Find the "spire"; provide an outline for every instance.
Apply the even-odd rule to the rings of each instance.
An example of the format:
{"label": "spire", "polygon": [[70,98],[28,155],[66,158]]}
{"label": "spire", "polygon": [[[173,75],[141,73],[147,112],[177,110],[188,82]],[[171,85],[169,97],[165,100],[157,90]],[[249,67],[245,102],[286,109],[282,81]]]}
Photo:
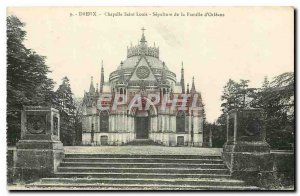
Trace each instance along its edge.
{"label": "spire", "polygon": [[95,90],[93,82],[93,76],[91,76],[91,82],[89,92],[90,93],[92,94],[95,93]]}
{"label": "spire", "polygon": [[159,47],[156,47],[156,43],[154,41],[154,46],[148,46],[148,43],[145,37],[145,31],[146,29],[144,27],[141,29],[142,31],[141,39],[140,37],[137,41],[137,45],[136,46],[132,46],[132,43],[131,46],[127,48],[127,58],[129,58],[133,56],[151,56],[157,58],[159,58]]}
{"label": "spire", "polygon": [[98,84],[97,82],[96,85],[96,94],[99,95]]}
{"label": "spire", "polygon": [[181,79],[180,83],[182,88],[182,92],[184,95],[185,91],[185,87],[184,74],[184,72],[183,63],[182,61],[181,70]]}
{"label": "spire", "polygon": [[100,93],[103,93],[104,77],[104,72],[103,61],[102,59],[101,66],[101,71],[100,86]]}
{"label": "spire", "polygon": [[187,89],[186,93],[189,94],[189,83],[187,83]]}
{"label": "spire", "polygon": [[147,42],[145,37],[144,32],[146,29],[144,27],[140,30],[142,30],[142,37],[140,41],[143,45],[144,44]]}
{"label": "spire", "polygon": [[194,77],[193,75],[192,82],[191,93],[196,93],[196,91],[194,81]]}
{"label": "spire", "polygon": [[163,62],[163,66],[162,75],[161,83],[166,83],[166,75],[165,62]]}
{"label": "spire", "polygon": [[121,83],[125,83],[124,73],[123,66],[123,62],[122,60],[120,64],[121,70],[119,81]]}

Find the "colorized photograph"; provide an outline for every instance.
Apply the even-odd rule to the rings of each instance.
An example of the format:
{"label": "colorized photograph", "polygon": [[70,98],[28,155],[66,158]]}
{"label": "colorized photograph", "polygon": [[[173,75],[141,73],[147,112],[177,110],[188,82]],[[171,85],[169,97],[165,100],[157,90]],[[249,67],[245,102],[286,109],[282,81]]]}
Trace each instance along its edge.
{"label": "colorized photograph", "polygon": [[7,49],[6,115],[7,189],[13,191],[39,190],[148,191],[159,190],[177,191],[295,191],[295,62],[294,7],[8,7],[6,19]]}

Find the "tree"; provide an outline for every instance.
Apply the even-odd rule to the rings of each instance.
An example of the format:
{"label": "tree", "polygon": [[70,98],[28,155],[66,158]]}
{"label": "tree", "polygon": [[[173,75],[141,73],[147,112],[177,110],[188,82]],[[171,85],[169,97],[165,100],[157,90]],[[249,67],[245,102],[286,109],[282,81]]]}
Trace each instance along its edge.
{"label": "tree", "polygon": [[75,138],[76,142],[76,145],[80,145],[82,142],[82,115],[83,117],[82,111],[82,107],[83,99],[81,98],[76,98],[74,99],[76,107],[75,120],[75,124],[76,140]]}
{"label": "tree", "polygon": [[245,80],[241,79],[240,82],[235,82],[234,80],[230,79],[224,87],[223,94],[221,97],[222,102],[221,106],[223,113],[226,113],[232,109],[243,108],[249,107],[252,100],[255,96],[254,97],[255,88],[249,88],[248,86],[249,80]]}
{"label": "tree", "polygon": [[276,76],[272,82],[270,82],[265,78],[261,89],[257,94],[257,98],[252,102],[253,107],[259,107],[264,109],[265,113],[267,135],[266,139],[269,144],[274,148],[285,148],[294,144],[294,129],[295,125],[294,112],[294,72],[288,72]]}
{"label": "tree", "polygon": [[267,76],[265,76],[264,79],[262,86],[263,89],[269,88],[270,87],[270,83]]}
{"label": "tree", "polygon": [[58,88],[53,99],[53,102],[56,108],[59,110],[60,114],[60,138],[64,145],[75,145],[76,134],[75,129],[75,120],[76,108],[75,103],[73,99],[73,93],[72,93],[70,85],[69,80],[66,76],[62,79],[62,83]]}
{"label": "tree", "polygon": [[14,145],[20,137],[20,124],[21,118],[20,113],[24,105],[41,105],[46,106],[51,105],[51,98],[53,95],[53,90],[54,82],[48,78],[48,74],[50,71],[48,67],[45,63],[46,57],[36,54],[34,50],[28,49],[25,47],[23,43],[26,37],[26,31],[24,30],[25,24],[20,21],[16,16],[11,15],[7,17],[7,128],[7,141],[8,145]]}
{"label": "tree", "polygon": [[218,136],[225,132],[226,134],[226,116],[228,111],[235,108],[260,108],[264,109],[265,117],[266,134],[266,139],[273,149],[280,149],[290,147],[294,142],[294,129],[295,125],[294,112],[294,72],[288,72],[276,76],[270,83],[267,77],[265,77],[261,88],[249,88],[248,86],[249,80],[240,80],[240,82],[236,82],[230,79],[224,87],[223,94],[221,98],[223,102],[221,106],[223,112],[217,120],[217,126],[221,132],[215,131],[213,133],[214,140],[219,140]]}

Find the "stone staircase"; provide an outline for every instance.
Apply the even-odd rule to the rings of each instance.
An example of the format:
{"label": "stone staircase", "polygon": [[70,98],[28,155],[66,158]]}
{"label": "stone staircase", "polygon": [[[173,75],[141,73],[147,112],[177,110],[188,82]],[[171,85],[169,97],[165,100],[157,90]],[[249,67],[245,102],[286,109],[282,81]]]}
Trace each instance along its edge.
{"label": "stone staircase", "polygon": [[136,139],[126,144],[126,145],[130,145],[133,146],[131,145],[138,146],[161,146],[160,144],[156,143],[152,140],[148,139]]}
{"label": "stone staircase", "polygon": [[66,154],[64,160],[60,165],[57,172],[54,177],[48,178],[42,178],[40,181],[26,185],[27,188],[36,189],[52,189],[93,190],[258,190],[258,187],[247,185],[244,181],[233,179],[230,175],[229,171],[224,164],[220,156],[181,155],[138,155],[116,154]]}

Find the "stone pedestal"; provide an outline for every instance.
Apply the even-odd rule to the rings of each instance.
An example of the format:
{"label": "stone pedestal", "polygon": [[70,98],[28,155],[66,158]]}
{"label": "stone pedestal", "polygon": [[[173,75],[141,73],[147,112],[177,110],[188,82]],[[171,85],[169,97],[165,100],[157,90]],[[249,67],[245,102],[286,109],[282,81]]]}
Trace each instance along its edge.
{"label": "stone pedestal", "polygon": [[228,113],[227,120],[227,142],[224,144],[222,156],[224,162],[230,170],[231,174],[235,177],[254,182],[258,182],[260,177],[259,175],[262,173],[272,172],[273,161],[270,152],[270,147],[265,140],[265,129],[263,125],[263,117],[262,110],[258,109],[245,109],[241,110],[232,110]]}
{"label": "stone pedestal", "polygon": [[60,162],[64,157],[64,152],[63,145],[59,139],[60,132],[59,127],[60,121],[59,114],[58,110],[51,108],[46,107],[30,106],[25,106],[22,112],[21,123],[21,137],[20,141],[16,144],[17,150],[16,172],[18,178],[26,181],[30,180],[34,180],[41,177],[47,177],[52,176],[57,169]]}

